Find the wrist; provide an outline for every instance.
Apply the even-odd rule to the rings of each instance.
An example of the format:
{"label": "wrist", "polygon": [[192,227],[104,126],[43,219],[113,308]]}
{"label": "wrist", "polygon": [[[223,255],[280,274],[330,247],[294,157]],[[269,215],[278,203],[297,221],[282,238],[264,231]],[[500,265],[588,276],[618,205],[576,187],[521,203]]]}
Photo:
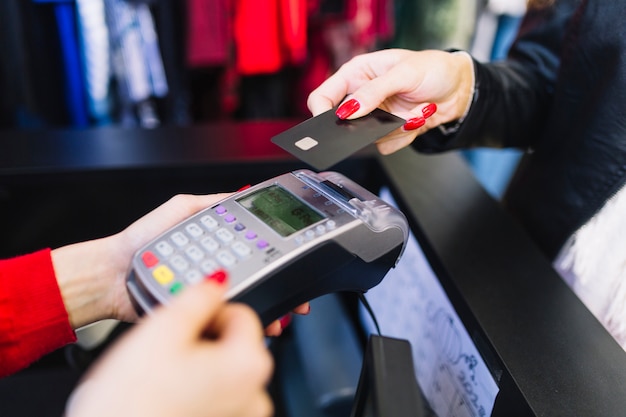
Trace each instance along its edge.
{"label": "wrist", "polygon": [[110,318],[115,318],[114,293],[119,276],[124,274],[122,263],[117,260],[114,242],[112,237],[108,237],[65,246],[52,251],[51,256],[60,291],[69,317],[70,325],[75,329],[100,320]]}
{"label": "wrist", "polygon": [[470,54],[464,51],[456,50],[450,50],[451,54],[454,55],[455,64],[458,68],[459,80],[457,91],[456,110],[456,117],[451,121],[439,126],[439,130],[445,135],[449,135],[455,133],[459,130],[467,116],[475,99],[475,86],[476,82],[475,77],[474,61]]}

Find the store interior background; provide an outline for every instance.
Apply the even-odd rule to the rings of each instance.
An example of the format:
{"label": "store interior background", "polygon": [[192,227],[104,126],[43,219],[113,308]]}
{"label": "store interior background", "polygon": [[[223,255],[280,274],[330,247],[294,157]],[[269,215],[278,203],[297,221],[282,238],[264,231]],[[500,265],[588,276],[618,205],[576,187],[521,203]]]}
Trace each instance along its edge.
{"label": "store interior background", "polygon": [[[386,48],[398,47],[411,49],[454,48],[469,50],[480,61],[503,59],[514,36],[525,7],[525,0],[152,0],[5,0],[0,3],[0,47],[7,59],[0,60],[0,129],[80,129],[111,125],[149,129],[167,125],[185,125],[231,121],[289,119],[303,120],[311,116],[305,104],[307,95],[337,68],[356,54]],[[519,159],[519,150],[476,149],[462,152],[478,178],[492,196],[500,197]]]}

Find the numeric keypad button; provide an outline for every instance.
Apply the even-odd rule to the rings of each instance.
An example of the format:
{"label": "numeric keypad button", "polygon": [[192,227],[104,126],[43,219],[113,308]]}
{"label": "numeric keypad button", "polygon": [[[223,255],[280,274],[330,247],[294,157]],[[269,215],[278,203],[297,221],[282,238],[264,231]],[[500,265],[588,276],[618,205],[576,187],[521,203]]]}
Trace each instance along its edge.
{"label": "numeric keypad button", "polygon": [[194,245],[188,247],[185,251],[185,252],[189,258],[193,261],[197,262],[203,258],[204,256],[204,252],[198,247]]}
{"label": "numeric keypad button", "polygon": [[205,228],[210,231],[211,231],[215,230],[218,226],[218,222],[211,216],[209,215],[205,215],[201,217],[200,221]]}
{"label": "numeric keypad button", "polygon": [[222,229],[218,229],[215,233],[215,235],[222,243],[227,244],[234,240],[234,235],[228,230],[225,228],[220,228]]}
{"label": "numeric keypad button", "polygon": [[170,260],[170,265],[176,270],[180,272],[182,272],[188,269],[189,267],[189,262],[183,257],[179,255],[174,255]]}
{"label": "numeric keypad button", "polygon": [[216,240],[211,237],[206,237],[200,241],[200,243],[209,253],[213,253],[214,252],[219,248],[219,244]]}
{"label": "numeric keypad button", "polygon": [[155,246],[156,251],[163,256],[166,257],[174,253],[174,249],[168,242],[164,241],[159,241]]}
{"label": "numeric keypad button", "polygon": [[202,281],[204,277],[202,273],[199,271],[194,269],[189,271],[185,274],[184,278],[187,283],[191,285],[198,283]]}
{"label": "numeric keypad button", "polygon": [[218,262],[222,265],[226,267],[228,267],[234,265],[237,261],[235,255],[230,252],[226,251],[220,251],[215,256]]}
{"label": "numeric keypad button", "polygon": [[180,232],[176,232],[171,235],[171,239],[178,247],[182,247],[189,243],[189,239],[184,233]]}
{"label": "numeric keypad button", "polygon": [[231,248],[236,255],[243,259],[244,258],[248,257],[252,252],[251,248],[247,245],[244,243],[240,241],[235,241],[231,246]]}
{"label": "numeric keypad button", "polygon": [[195,223],[191,223],[187,225],[186,224],[185,229],[189,235],[196,239],[203,235],[203,230]]}
{"label": "numeric keypad button", "polygon": [[212,259],[208,259],[203,261],[200,263],[200,268],[203,273],[207,275],[211,274],[212,273],[218,269],[219,267],[218,263],[216,261]]}

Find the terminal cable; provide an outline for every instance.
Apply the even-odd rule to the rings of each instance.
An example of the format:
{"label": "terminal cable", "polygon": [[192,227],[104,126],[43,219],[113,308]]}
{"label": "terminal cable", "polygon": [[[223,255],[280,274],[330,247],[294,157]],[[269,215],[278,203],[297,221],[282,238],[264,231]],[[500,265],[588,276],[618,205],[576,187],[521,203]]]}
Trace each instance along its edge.
{"label": "terminal cable", "polygon": [[359,294],[358,292],[359,299],[364,306],[368,312],[373,321],[374,325],[379,336],[382,336],[382,334],[377,320],[372,308],[364,294],[364,293],[360,292]]}

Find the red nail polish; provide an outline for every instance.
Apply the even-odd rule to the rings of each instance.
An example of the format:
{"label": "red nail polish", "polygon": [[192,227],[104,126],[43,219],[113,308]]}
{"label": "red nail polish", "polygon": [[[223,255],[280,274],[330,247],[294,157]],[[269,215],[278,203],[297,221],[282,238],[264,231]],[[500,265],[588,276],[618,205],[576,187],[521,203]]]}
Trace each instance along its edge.
{"label": "red nail polish", "polygon": [[428,118],[432,116],[437,110],[437,106],[435,103],[431,103],[422,109],[422,113],[424,117],[424,118]]}
{"label": "red nail polish", "polygon": [[237,192],[243,191],[251,187],[251,185],[249,184],[246,185],[237,190]]}
{"label": "red nail polish", "polygon": [[338,118],[343,120],[347,118],[356,112],[360,107],[360,103],[355,99],[350,99],[344,103],[337,109],[336,114]]}
{"label": "red nail polish", "polygon": [[290,324],[291,320],[291,316],[292,315],[288,314],[279,319],[280,325],[281,325],[281,329],[284,329]]}
{"label": "red nail polish", "polygon": [[407,122],[403,125],[404,130],[414,130],[418,128],[423,126],[426,122],[425,118],[423,117],[417,116],[419,117],[412,118],[406,121]]}
{"label": "red nail polish", "polygon": [[218,284],[224,284],[227,280],[228,276],[226,272],[226,271],[220,269],[214,272],[206,277],[207,280],[210,280]]}

